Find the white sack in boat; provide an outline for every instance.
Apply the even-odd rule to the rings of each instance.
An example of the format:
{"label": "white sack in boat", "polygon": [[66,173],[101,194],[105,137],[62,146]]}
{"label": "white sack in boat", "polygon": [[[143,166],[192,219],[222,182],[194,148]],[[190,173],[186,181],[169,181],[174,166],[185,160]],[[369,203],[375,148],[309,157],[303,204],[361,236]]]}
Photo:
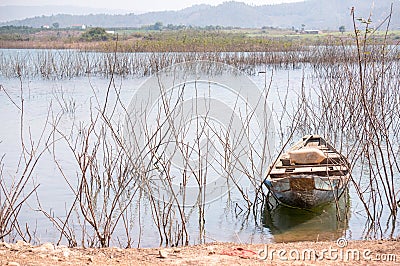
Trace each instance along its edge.
{"label": "white sack in boat", "polygon": [[326,157],[323,151],[320,150],[316,148],[302,148],[302,149],[291,151],[288,152],[290,159],[292,163],[301,164],[317,164],[322,162]]}

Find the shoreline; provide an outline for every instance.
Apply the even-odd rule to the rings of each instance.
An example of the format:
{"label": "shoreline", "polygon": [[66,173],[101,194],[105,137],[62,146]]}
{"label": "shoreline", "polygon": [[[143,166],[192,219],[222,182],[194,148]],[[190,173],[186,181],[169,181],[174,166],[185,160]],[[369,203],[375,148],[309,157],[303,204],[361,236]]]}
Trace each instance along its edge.
{"label": "shoreline", "polygon": [[33,246],[20,240],[16,244],[0,243],[0,265],[7,265],[81,265],[215,265],[264,265],[268,264],[279,265],[332,265],[345,264],[350,265],[356,263],[360,265],[400,265],[400,238],[391,240],[357,240],[347,241],[341,238],[337,241],[276,243],[270,244],[246,244],[217,242],[183,247],[167,248],[135,248],[123,249],[114,247],[108,248],[69,248],[65,246],[55,246],[51,243],[47,243],[37,246]]}

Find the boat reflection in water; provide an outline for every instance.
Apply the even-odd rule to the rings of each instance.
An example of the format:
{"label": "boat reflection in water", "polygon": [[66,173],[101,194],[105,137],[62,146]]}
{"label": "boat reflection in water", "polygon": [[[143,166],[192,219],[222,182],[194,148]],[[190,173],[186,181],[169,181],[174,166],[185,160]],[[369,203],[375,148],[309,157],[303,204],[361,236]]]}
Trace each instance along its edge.
{"label": "boat reflection in water", "polygon": [[293,208],[278,204],[275,202],[271,205],[265,207],[262,220],[263,226],[269,229],[274,238],[275,242],[317,241],[334,241],[343,236],[348,228],[348,221],[350,217],[350,202],[347,190],[339,200],[337,204],[334,202],[311,209],[303,209]]}

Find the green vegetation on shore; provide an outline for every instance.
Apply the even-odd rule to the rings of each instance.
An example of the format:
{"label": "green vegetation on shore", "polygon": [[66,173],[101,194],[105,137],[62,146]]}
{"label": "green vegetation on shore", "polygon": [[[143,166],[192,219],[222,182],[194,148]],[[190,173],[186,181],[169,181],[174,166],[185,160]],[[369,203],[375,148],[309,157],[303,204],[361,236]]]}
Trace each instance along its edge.
{"label": "green vegetation on shore", "polygon": [[[228,52],[245,51],[249,52],[270,51],[283,51],[297,49],[303,46],[346,43],[353,38],[353,32],[328,32],[320,32],[316,34],[310,34],[288,30],[265,27],[261,29],[249,29],[233,28],[211,27],[199,28],[181,27],[170,25],[163,27],[159,25],[153,25],[143,28],[119,28],[115,29],[89,28],[85,30],[79,29],[41,29],[26,27],[5,26],[0,28],[0,48],[17,48],[66,49],[72,48],[85,50],[104,51],[115,50],[115,40],[118,40],[119,51],[129,52]],[[391,42],[396,42],[400,37],[400,31],[391,31],[388,35]]]}

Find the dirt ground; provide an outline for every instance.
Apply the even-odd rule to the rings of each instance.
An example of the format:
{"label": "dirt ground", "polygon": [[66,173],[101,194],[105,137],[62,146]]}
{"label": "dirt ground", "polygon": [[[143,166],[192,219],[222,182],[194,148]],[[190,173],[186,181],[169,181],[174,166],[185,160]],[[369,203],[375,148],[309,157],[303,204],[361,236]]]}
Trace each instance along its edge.
{"label": "dirt ground", "polygon": [[176,248],[153,248],[129,249],[111,248],[97,249],[69,248],[65,246],[58,246],[48,243],[38,246],[32,246],[22,241],[12,244],[0,243],[0,265],[126,265],[316,265],[396,265],[400,265],[400,240],[348,241],[342,240],[342,242],[308,242],[261,244],[213,243]]}

